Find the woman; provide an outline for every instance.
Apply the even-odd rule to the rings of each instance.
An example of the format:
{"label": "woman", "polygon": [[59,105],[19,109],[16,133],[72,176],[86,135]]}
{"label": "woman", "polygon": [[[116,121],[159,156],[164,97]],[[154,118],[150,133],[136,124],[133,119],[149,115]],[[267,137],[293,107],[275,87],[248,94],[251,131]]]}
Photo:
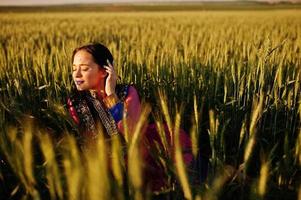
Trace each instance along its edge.
{"label": "woman", "polygon": [[[129,132],[131,133],[140,116],[141,108],[139,97],[136,89],[133,85],[116,84],[118,77],[114,69],[113,62],[113,57],[109,50],[102,44],[97,43],[83,46],[75,49],[72,56],[73,68],[72,76],[77,90],[67,101],[70,113],[74,121],[78,125],[81,135],[81,141],[85,143],[97,137],[100,128],[107,138],[117,134],[124,138],[123,120],[126,120]],[[143,147],[142,152],[146,166],[144,172],[144,177],[152,177],[151,180],[146,180],[153,190],[158,190],[166,184],[166,178],[161,167],[153,159],[147,147]],[[155,142],[162,145],[159,136],[154,125],[149,125],[143,135],[142,139],[152,146]],[[191,148],[191,143],[187,135],[182,130],[180,136],[182,146],[186,148]],[[188,165],[192,159],[191,152],[184,156],[185,161]],[[168,132],[166,125],[165,127],[166,133]]]}
{"label": "woman", "polygon": [[78,124],[83,137],[90,138],[95,138],[97,135],[97,128],[101,128],[105,134],[106,138],[123,131],[122,120],[124,110],[129,123],[129,128],[132,128],[134,122],[135,122],[139,119],[141,108],[138,95],[136,90],[133,86],[125,85],[116,85],[117,76],[113,66],[113,56],[107,48],[101,44],[90,44],[75,49],[72,56],[73,66],[72,76],[77,90],[68,100],[69,110],[74,121]]}

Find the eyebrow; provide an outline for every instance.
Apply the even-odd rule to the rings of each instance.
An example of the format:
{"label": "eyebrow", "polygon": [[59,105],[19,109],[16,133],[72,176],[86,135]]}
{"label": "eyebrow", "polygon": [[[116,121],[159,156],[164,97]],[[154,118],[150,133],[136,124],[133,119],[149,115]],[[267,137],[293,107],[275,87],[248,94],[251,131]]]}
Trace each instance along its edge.
{"label": "eyebrow", "polygon": [[[91,66],[88,64],[79,64],[79,66]],[[78,66],[75,64],[71,65],[74,66]]]}

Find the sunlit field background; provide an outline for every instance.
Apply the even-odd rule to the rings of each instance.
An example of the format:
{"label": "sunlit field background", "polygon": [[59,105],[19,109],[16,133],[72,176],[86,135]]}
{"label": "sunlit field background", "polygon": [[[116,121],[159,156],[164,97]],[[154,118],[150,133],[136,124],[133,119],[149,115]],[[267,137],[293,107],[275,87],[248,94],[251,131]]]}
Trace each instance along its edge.
{"label": "sunlit field background", "polygon": [[[297,9],[283,10],[209,11],[142,12],[50,12],[0,13],[0,156],[1,160],[0,183],[1,197],[16,199],[145,199],[165,197],[172,199],[292,199],[301,199],[301,122],[301,12]],[[71,55],[74,48],[90,42],[100,42],[108,46],[115,58],[114,64],[123,83],[133,83],[139,92],[141,101],[146,102],[141,120],[133,133],[128,133],[127,144],[128,164],[123,160],[121,143],[118,138],[112,138],[109,145],[100,137],[91,151],[81,151],[76,144],[77,131],[66,110],[66,99],[72,88],[71,69]],[[166,144],[163,150],[157,149],[156,159],[162,163],[169,177],[169,186],[155,193],[142,188],[143,180],[149,178],[141,176],[143,164],[139,156],[139,144],[142,124],[148,121],[159,125],[165,120],[174,139],[175,152],[169,152]],[[193,167],[184,167],[178,136],[180,127],[191,135],[194,155],[210,142],[212,153],[207,181],[203,183],[195,182]],[[209,134],[209,142],[201,141],[205,134]]]}

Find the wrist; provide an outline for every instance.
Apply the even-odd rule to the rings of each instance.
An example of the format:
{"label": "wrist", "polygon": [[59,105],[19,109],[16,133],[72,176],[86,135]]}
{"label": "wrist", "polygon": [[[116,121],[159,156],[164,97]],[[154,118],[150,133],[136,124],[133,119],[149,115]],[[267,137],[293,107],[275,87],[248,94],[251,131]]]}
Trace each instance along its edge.
{"label": "wrist", "polygon": [[110,96],[116,93],[113,91],[111,92],[105,92],[107,96]]}
{"label": "wrist", "polygon": [[115,94],[117,93],[113,93],[109,95],[104,98],[103,101],[106,107],[110,109],[111,108],[119,102],[120,102],[120,101],[117,95]]}

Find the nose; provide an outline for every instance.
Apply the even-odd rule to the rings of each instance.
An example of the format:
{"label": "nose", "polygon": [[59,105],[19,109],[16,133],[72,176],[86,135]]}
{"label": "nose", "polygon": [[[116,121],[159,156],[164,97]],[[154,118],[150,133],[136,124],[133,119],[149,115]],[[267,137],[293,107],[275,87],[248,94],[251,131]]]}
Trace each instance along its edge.
{"label": "nose", "polygon": [[73,73],[75,73],[75,77],[81,77],[82,76],[81,71],[79,66],[76,71]]}

